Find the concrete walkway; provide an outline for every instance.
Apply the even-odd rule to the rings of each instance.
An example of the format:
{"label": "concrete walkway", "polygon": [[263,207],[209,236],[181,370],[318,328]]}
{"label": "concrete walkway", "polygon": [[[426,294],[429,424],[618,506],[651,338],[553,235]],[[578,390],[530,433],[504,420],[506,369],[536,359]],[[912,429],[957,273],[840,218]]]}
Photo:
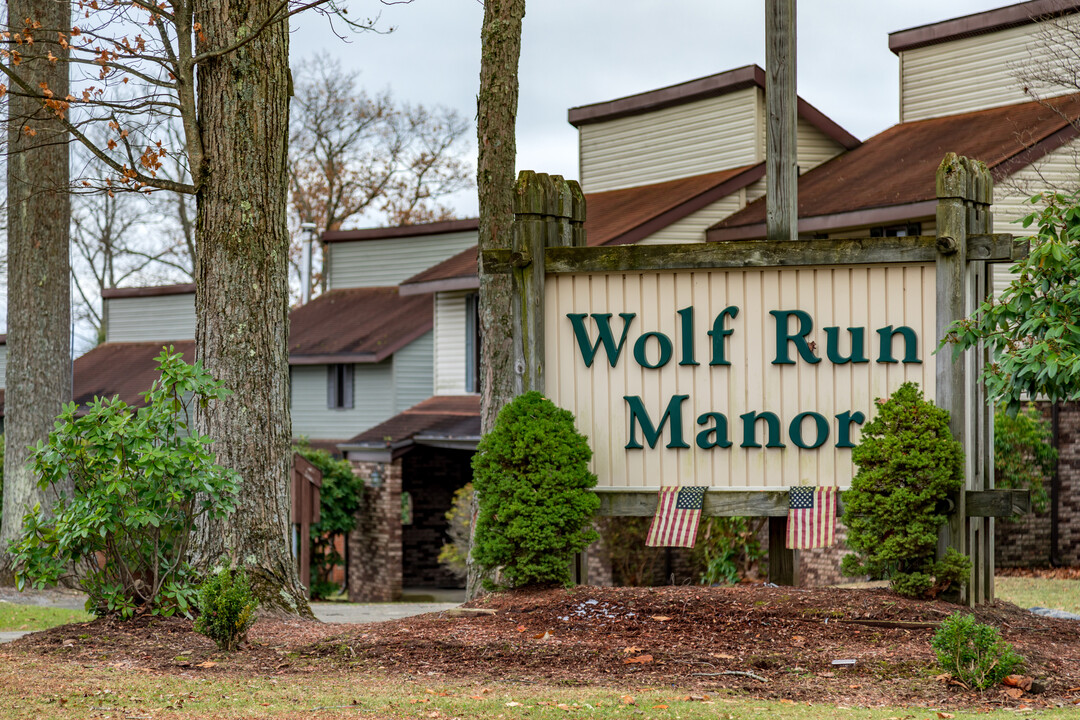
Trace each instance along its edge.
{"label": "concrete walkway", "polygon": [[[425,589],[406,589],[404,594],[406,598],[414,597],[424,601],[415,602],[371,603],[317,602],[310,604],[317,619],[323,622],[349,624],[379,622],[446,610],[457,607],[464,599],[464,591],[433,591]],[[67,590],[31,591],[19,593],[9,588],[0,588],[0,602],[82,610],[85,606],[86,596],[79,592]],[[0,643],[7,643],[29,633],[27,631],[0,631]]]}

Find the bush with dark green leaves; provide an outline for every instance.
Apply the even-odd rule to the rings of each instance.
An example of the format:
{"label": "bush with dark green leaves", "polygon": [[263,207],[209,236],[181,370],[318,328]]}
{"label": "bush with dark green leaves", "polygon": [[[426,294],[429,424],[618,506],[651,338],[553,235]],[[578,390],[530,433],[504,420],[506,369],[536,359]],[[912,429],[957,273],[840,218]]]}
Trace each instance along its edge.
{"label": "bush with dark green leaves", "polygon": [[1015,652],[1012,645],[1002,639],[998,630],[990,625],[977,623],[971,614],[955,613],[945,619],[931,640],[931,645],[936,654],[941,669],[970,687],[981,690],[994,686],[1023,665],[1025,659]]}
{"label": "bush with dark green leaves", "polygon": [[[86,609],[98,615],[133,616],[137,611],[153,614],[188,613],[194,593],[194,574],[189,564],[192,530],[201,516],[224,517],[235,509],[237,473],[216,464],[209,438],[189,429],[189,412],[196,403],[206,403],[228,392],[199,365],[185,364],[180,353],[164,349],[158,358],[160,377],[144,395],[146,405],[137,409],[116,398],[96,399],[81,410],[72,402],[64,406],[50,435],[33,450],[32,462],[39,488],[56,493],[53,513],[45,513],[39,505],[23,517],[22,538],[10,545],[17,586],[49,587],[68,577],[76,579],[88,596]],[[70,497],[55,492],[59,487],[73,488]]]}
{"label": "bush with dark green leaves", "polygon": [[320,491],[320,521],[311,525],[311,558],[309,588],[312,599],[325,599],[340,591],[341,587],[330,579],[335,567],[344,565],[344,559],[335,546],[335,537],[347,534],[355,528],[356,518],[364,489],[363,479],[354,474],[348,461],[335,457],[325,450],[312,448],[305,439],[292,448],[323,473]]}
{"label": "bush with dark green leaves", "polygon": [[1035,405],[1030,402],[1014,416],[1010,416],[1003,405],[996,411],[994,421],[995,480],[997,485],[1004,488],[1028,488],[1031,493],[1032,509],[1036,512],[1044,512],[1049,504],[1049,496],[1046,487],[1056,468],[1058,452],[1052,445],[1052,428]]}
{"label": "bush with dark green leaves", "polygon": [[587,469],[592,453],[586,438],[576,430],[573,415],[534,391],[521,395],[502,409],[491,432],[483,437],[473,458],[474,486],[480,500],[472,558],[487,571],[499,570],[501,584],[508,586],[571,584],[569,560],[599,537],[590,525],[600,501],[590,490],[596,483],[596,476]]}
{"label": "bush with dark green leaves", "polygon": [[252,592],[248,576],[242,568],[235,568],[230,563],[214,568],[210,576],[198,587],[196,604],[198,612],[194,626],[196,631],[214,640],[221,650],[231,652],[237,650],[246,637],[248,631],[256,619],[255,611],[258,603]]}
{"label": "bush with dark green leaves", "polygon": [[948,412],[925,400],[916,383],[904,383],[887,401],[878,400],[878,415],[863,427],[859,444],[851,455],[858,469],[850,490],[844,493],[844,522],[848,529],[847,543],[856,553],[843,558],[842,571],[848,575],[888,579],[896,593],[911,597],[933,597],[963,582],[971,565],[966,557],[951,549],[942,561],[935,561],[939,527],[947,520],[940,510],[950,492],[959,491],[963,485],[963,454],[961,446],[950,433]]}

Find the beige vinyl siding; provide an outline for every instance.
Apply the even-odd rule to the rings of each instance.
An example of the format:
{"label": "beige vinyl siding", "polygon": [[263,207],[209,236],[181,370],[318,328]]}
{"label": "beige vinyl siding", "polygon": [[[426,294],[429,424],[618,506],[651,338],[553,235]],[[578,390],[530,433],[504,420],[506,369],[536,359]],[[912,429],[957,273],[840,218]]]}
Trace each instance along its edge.
{"label": "beige vinyl siding", "polygon": [[330,264],[329,277],[330,289],[392,286],[468,248],[477,244],[477,233],[472,231],[424,236],[331,243],[329,247]]}
{"label": "beige vinyl siding", "polygon": [[395,353],[393,357],[393,382],[395,395],[394,406],[394,413],[399,413],[428,398],[433,395],[433,332],[428,332],[419,338]]}
{"label": "beige vinyl siding", "polygon": [[0,389],[6,389],[6,345],[0,345]]}
{"label": "beige vinyl siding", "polygon": [[[563,275],[549,277],[546,285],[545,384],[551,400],[574,413],[579,430],[589,437],[600,486],[651,487],[674,484],[742,488],[777,488],[800,484],[849,486],[854,471],[849,450],[835,448],[838,412],[862,411],[872,420],[875,398],[886,396],[907,380],[919,382],[927,396],[934,397],[934,268],[932,264],[905,266],[856,266],[815,269],[762,269]],[[616,341],[622,333],[621,312],[635,313],[620,359],[612,369],[602,349],[590,368],[585,367],[566,313],[612,313]],[[644,449],[626,449],[631,424],[625,396],[639,396],[656,426],[673,395],[689,395],[683,406],[683,434],[691,449],[667,449],[670,427],[652,450],[638,431]],[[815,325],[808,338],[816,342],[821,363],[810,364],[797,359],[794,365],[771,365],[776,353],[776,334],[771,310],[794,310],[809,312]],[[919,363],[878,364],[878,328],[907,324],[917,333]],[[779,416],[785,448],[742,448],[742,413],[772,411]],[[820,450],[799,450],[788,436],[789,425],[799,412],[818,411],[829,421],[829,438]],[[850,352],[849,327],[865,327],[868,364],[832,364],[824,355],[827,326],[841,327],[840,353]],[[672,359],[660,369],[644,369],[633,360],[633,347],[644,332],[662,331],[674,344]],[[732,448],[697,449],[698,417],[707,411],[726,414]],[[735,332],[725,340],[729,366],[710,366],[712,319],[731,304],[740,308],[737,318],[726,323]],[[683,355],[678,308],[694,307],[693,338],[697,366],[678,366]],[[655,363],[658,342],[649,340],[646,355]],[[902,358],[901,339],[895,339],[895,354]],[[763,423],[759,422],[758,440],[764,445]],[[852,426],[852,441],[858,443],[859,430]],[[806,421],[807,437],[813,438],[812,423]],[[593,340],[597,335],[592,321],[587,326]]]}
{"label": "beige vinyl siding", "polygon": [[466,300],[469,291],[437,293],[435,301],[434,344],[434,386],[436,395],[466,394],[466,347],[467,343]]}
{"label": "beige vinyl siding", "polygon": [[752,164],[759,161],[758,155],[756,101],[757,88],[748,88],[719,96],[643,114],[582,126],[579,130],[580,175],[583,189],[590,193],[655,183]]}
{"label": "beige vinyl siding", "polygon": [[[799,117],[797,121],[797,163],[800,174],[804,173],[844,151],[844,147],[825,134],[806,119]],[[759,90],[757,114],[758,118],[757,126],[759,149],[758,161],[763,161],[766,155],[767,133],[766,108],[764,92]]]}
{"label": "beige vinyl siding", "polygon": [[354,369],[354,407],[350,409],[331,409],[327,407],[327,365],[294,366],[290,367],[291,383],[290,404],[294,437],[306,436],[311,439],[346,440],[394,415],[394,374],[392,360],[374,364],[355,364]]}
{"label": "beige vinyl siding", "polygon": [[736,192],[680,220],[652,235],[642,240],[639,244],[661,244],[705,242],[705,232],[709,227],[744,207],[744,202],[739,193]]}
{"label": "beige vinyl siding", "polygon": [[[1049,25],[1042,23],[1024,25],[995,32],[902,51],[901,56],[900,105],[900,121],[907,122],[1029,101],[1031,97],[1025,95],[1017,73],[1046,57],[1045,42],[1039,34],[1053,31]],[[1062,94],[1063,90],[1044,88],[1038,88],[1044,94]]]}
{"label": "beige vinyl siding", "polygon": [[[994,231],[998,233],[1008,233],[1018,237],[1030,235],[1035,228],[1024,229],[1018,221],[1038,208],[1028,202],[1030,197],[1048,189],[1075,190],[1080,184],[1080,142],[1074,141],[1050,153],[1031,165],[997,183],[994,194],[995,200],[992,210],[994,217]],[[1010,264],[1004,263],[994,265],[994,293],[999,294],[1011,279]]]}
{"label": "beige vinyl siding", "polygon": [[126,342],[190,340],[195,338],[195,319],[194,292],[174,295],[106,299],[106,342]]}

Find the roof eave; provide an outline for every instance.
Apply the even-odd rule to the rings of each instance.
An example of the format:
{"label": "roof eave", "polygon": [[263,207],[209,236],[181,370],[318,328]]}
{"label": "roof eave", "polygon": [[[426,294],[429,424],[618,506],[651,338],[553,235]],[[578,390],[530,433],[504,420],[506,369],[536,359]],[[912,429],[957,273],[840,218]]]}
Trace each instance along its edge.
{"label": "roof eave", "polygon": [[[904,204],[863,209],[820,216],[800,217],[798,221],[798,230],[799,234],[831,231],[855,227],[889,224],[909,220],[934,216],[937,205],[936,199]],[[764,222],[737,226],[710,228],[706,234],[707,241],[715,242],[762,239],[766,238],[766,226]]]}
{"label": "roof eave", "polygon": [[411,283],[404,283],[399,286],[399,294],[403,296],[465,290],[474,290],[479,288],[479,281],[478,274],[458,277]]}
{"label": "roof eave", "polygon": [[941,43],[964,37],[970,37],[1033,23],[1046,18],[1064,15],[1080,10],[1080,0],[1034,0],[1030,2],[1017,4],[894,32],[889,34],[889,50],[898,55],[904,51]]}
{"label": "roof eave", "polygon": [[765,171],[765,163],[760,163],[731,178],[697,195],[621,234],[604,242],[602,246],[634,244],[723,198],[728,196],[764,177]]}

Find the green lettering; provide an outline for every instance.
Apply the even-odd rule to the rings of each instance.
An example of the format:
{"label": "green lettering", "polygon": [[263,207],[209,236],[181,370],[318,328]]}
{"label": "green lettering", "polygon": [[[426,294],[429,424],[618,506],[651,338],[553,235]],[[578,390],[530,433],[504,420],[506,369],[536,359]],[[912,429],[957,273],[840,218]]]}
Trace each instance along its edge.
{"label": "green lettering", "polygon": [[865,354],[865,327],[848,328],[851,338],[851,352],[846,357],[841,355],[839,351],[839,341],[840,327],[826,327],[826,353],[829,361],[835,364],[858,363],[867,363],[868,359]]}
{"label": "green lettering", "polygon": [[729,306],[720,312],[714,320],[712,329],[708,333],[712,341],[712,355],[709,366],[722,366],[732,364],[726,358],[726,351],[725,338],[733,334],[734,330],[725,328],[725,317],[736,318],[740,309],[736,306]]}
{"label": "green lettering", "polygon": [[[651,369],[659,368],[665,365],[670,361],[673,350],[673,346],[671,340],[666,335],[655,331],[642,334],[635,343],[633,352],[635,360],[640,366]],[[660,351],[658,361],[654,364],[649,364],[646,353],[646,345],[649,338],[655,337]]]}
{"label": "green lettering", "polygon": [[904,358],[903,363],[921,363],[918,354],[918,342],[916,333],[911,327],[903,326],[894,329],[891,325],[877,330],[880,337],[880,345],[878,363],[896,363],[897,361],[892,353],[893,338],[897,334],[903,335],[904,343]]}
{"label": "green lettering", "polygon": [[592,343],[585,328],[584,321],[586,314],[570,313],[566,317],[571,321],[577,343],[586,367],[591,367],[602,343],[610,366],[615,367],[626,339],[632,320],[636,317],[636,313],[619,313],[624,322],[622,334],[618,344],[615,344],[610,325],[612,313],[595,313],[591,315],[598,328],[598,338],[596,342]]}
{"label": "green lettering", "polygon": [[[776,319],[776,358],[771,364],[791,365],[796,363],[789,355],[788,342],[794,343],[799,354],[804,361],[811,364],[820,363],[820,358],[814,355],[807,341],[807,337],[813,329],[813,321],[809,314],[800,310],[791,311],[769,311]],[[799,321],[799,329],[794,335],[789,332],[789,319],[792,315]]]}
{"label": "green lettering", "polygon": [[766,421],[769,439],[765,447],[770,448],[781,448],[785,447],[780,438],[780,421],[776,414],[767,411],[761,413],[749,412],[740,416],[743,422],[743,437],[740,447],[745,448],[760,448],[756,434],[756,421],[762,419]]}
{"label": "green lettering", "polygon": [[[789,435],[796,446],[803,449],[815,449],[822,446],[828,438],[829,434],[829,427],[826,418],[820,414],[815,412],[804,412],[795,416],[789,426]],[[802,426],[804,419],[809,417],[814,419],[816,427],[816,436],[814,443],[805,443],[802,433]]]}
{"label": "green lettering", "polygon": [[697,434],[696,439],[697,446],[702,449],[710,449],[715,447],[728,448],[733,445],[728,436],[728,423],[725,415],[715,412],[707,412],[698,417],[697,425],[706,425],[711,420],[713,424]]}
{"label": "green lettering", "polygon": [[676,312],[680,316],[681,326],[681,358],[679,362],[679,366],[696,366],[700,364],[695,359],[695,352],[693,337],[693,322],[694,310],[692,305]]}
{"label": "green lettering", "polygon": [[682,403],[688,399],[689,395],[674,395],[669,402],[660,420],[659,427],[654,426],[639,396],[623,396],[630,410],[630,429],[629,440],[624,449],[642,449],[643,447],[637,439],[636,427],[640,423],[642,434],[650,448],[654,448],[661,435],[666,424],[670,421],[670,440],[666,446],[670,449],[683,449],[691,447],[683,440],[682,425]]}
{"label": "green lettering", "polygon": [[853,448],[855,446],[851,439],[851,427],[852,423],[860,425],[864,423],[866,418],[864,414],[860,411],[852,412],[846,411],[835,416],[838,422],[837,435],[837,442],[836,447],[841,448]]}

